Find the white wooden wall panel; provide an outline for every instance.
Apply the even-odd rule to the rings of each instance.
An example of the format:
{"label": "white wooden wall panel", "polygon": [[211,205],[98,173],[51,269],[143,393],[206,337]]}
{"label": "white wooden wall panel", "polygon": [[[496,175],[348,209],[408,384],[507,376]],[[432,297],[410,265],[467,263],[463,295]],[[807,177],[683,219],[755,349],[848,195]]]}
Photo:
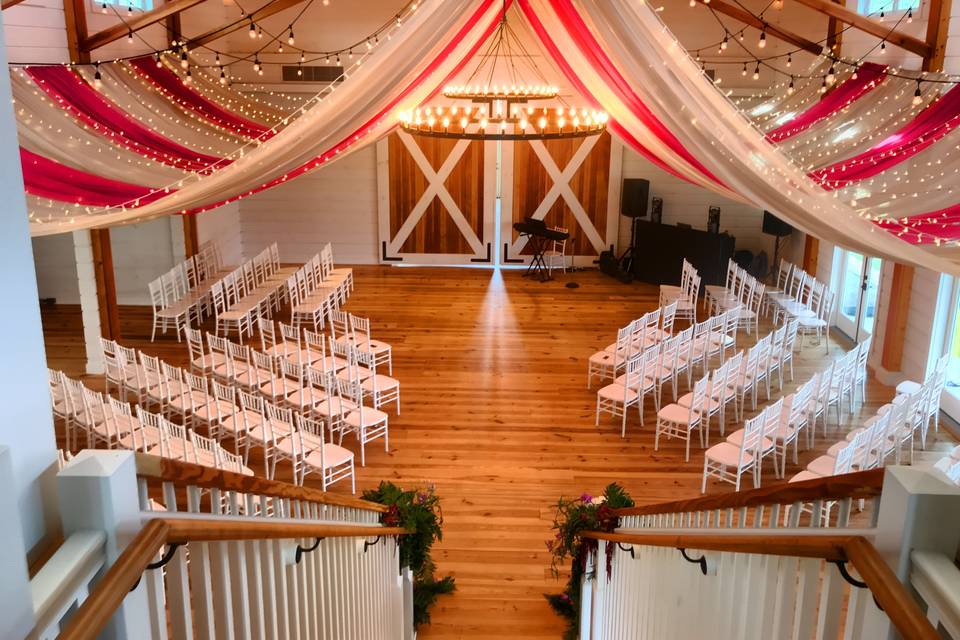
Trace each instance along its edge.
{"label": "white wooden wall panel", "polygon": [[115,227],[111,228],[111,240],[118,304],[148,305],[150,301],[148,283],[174,266],[174,247],[172,241],[171,224],[167,218],[160,218],[145,223]]}
{"label": "white wooden wall panel", "polygon": [[910,312],[908,317],[901,371],[905,379],[922,380],[926,374],[940,279],[940,273],[925,269],[916,269],[911,292]]}
{"label": "white wooden wall panel", "polygon": [[8,59],[13,62],[62,62],[68,59],[68,52],[62,0],[27,0],[22,3],[4,11],[3,19],[5,28],[5,36]]}
{"label": "white wooden wall panel", "polygon": [[67,233],[50,236],[40,237],[32,239],[34,262],[37,279],[38,294],[40,298],[54,298],[59,304],[79,304],[80,300],[72,234]]}
{"label": "white wooden wall panel", "polygon": [[318,171],[314,171],[275,188],[240,200],[242,243],[244,256],[251,256],[271,242],[278,241],[282,261],[301,261],[309,259],[327,242],[333,243],[334,257],[337,263],[368,264],[377,263],[377,198],[375,145],[371,145]]}
{"label": "white wooden wall panel", "polygon": [[[774,245],[773,237],[762,233],[762,209],[729,200],[700,187],[688,183],[663,171],[631,149],[624,147],[622,178],[644,178],[650,181],[650,195],[662,198],[664,202],[662,223],[669,224],[686,223],[697,229],[706,229],[709,206],[721,207],[720,230],[728,232],[736,238],[736,248],[749,250],[756,253],[763,249],[772,261]],[[619,240],[621,250],[629,244],[630,220],[621,216]]]}
{"label": "white wooden wall panel", "polygon": [[241,238],[240,203],[234,202],[213,210],[197,215],[197,231],[199,243],[213,242],[219,247],[224,265],[240,265],[242,261],[243,250]]}

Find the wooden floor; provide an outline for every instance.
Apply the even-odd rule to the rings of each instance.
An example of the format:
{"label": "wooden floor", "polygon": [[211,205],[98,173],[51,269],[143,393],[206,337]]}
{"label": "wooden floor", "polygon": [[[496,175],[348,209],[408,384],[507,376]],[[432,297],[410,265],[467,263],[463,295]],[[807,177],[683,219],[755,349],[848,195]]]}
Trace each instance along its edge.
{"label": "wooden floor", "polygon": [[[603,416],[599,428],[594,426],[595,394],[585,388],[587,358],[613,340],[617,328],[657,305],[657,287],[643,284],[626,285],[593,271],[576,273],[542,284],[522,278],[520,272],[470,269],[355,267],[356,289],[347,306],[352,312],[372,317],[374,337],[393,343],[394,374],[402,383],[402,416],[391,416],[389,453],[377,441],[367,449],[367,467],[357,470],[361,489],[387,478],[407,487],[432,483],[443,500],[445,537],[435,554],[440,571],[456,576],[458,592],[439,601],[431,627],[421,630],[420,638],[559,638],[563,626],[550,610],[541,594],[561,588],[551,576],[544,541],[551,536],[552,505],[560,495],[597,494],[609,481],[621,482],[640,504],[699,495],[703,455],[696,447],[685,464],[682,441],[667,442],[658,453],[653,448],[654,413],[648,400],[644,428],[632,413],[626,439],[620,439],[619,422]],[[50,366],[79,375],[84,359],[78,308],[44,309],[44,326]],[[186,362],[186,346],[168,337],[149,344],[149,309],[131,307],[120,310],[124,342],[177,364]],[[866,405],[841,428],[832,427],[829,441],[819,438],[816,451],[801,452],[801,467],[791,465],[787,473],[795,472],[892,396],[892,390],[871,382]],[[796,358],[796,383],[802,382],[823,364],[825,349],[807,346]],[[953,443],[943,429],[928,449],[943,450]],[[713,483],[708,492],[731,491],[732,487]],[[831,343],[834,356],[851,345]],[[742,335],[741,346],[752,344],[755,337]],[[578,289],[564,288],[570,279],[581,283]],[[762,482],[776,482],[768,467]]]}

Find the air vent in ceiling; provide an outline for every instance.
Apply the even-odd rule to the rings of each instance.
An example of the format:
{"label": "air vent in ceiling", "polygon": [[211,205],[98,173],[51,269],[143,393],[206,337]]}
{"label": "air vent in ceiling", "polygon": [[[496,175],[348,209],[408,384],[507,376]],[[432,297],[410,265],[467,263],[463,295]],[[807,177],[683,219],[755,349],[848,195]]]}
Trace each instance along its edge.
{"label": "air vent in ceiling", "polygon": [[[343,66],[329,66],[323,65],[317,66],[299,65],[284,65],[282,68],[282,77],[283,81],[302,82],[316,82],[327,83],[340,80],[343,73]],[[298,70],[303,72],[298,75]]]}

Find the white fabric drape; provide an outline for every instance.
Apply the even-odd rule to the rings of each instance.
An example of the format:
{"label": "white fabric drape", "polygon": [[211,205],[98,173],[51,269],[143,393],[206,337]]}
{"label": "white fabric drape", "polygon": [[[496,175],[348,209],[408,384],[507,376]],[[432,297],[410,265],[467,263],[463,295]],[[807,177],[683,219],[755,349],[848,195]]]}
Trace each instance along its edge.
{"label": "white fabric drape", "polygon": [[32,225],[33,235],[46,235],[82,228],[144,221],[162,215],[209,206],[227,196],[248,194],[274,179],[282,179],[290,172],[314,160],[321,151],[340,143],[372,119],[411,85],[421,72],[430,67],[454,35],[469,22],[475,12],[485,7],[485,11],[444,60],[437,63],[431,76],[377,123],[368,134],[357,140],[341,156],[371,142],[394,126],[396,111],[418,105],[439,86],[487,35],[503,9],[501,3],[488,0],[435,0],[423,3],[404,23],[397,35],[384,42],[352,70],[348,79],[275,136],[257,146],[252,144],[240,159],[209,176],[188,180],[178,191],[147,205],[132,210],[118,209],[85,211],[67,219],[68,211],[61,219]]}
{"label": "white fabric drape", "polygon": [[[605,52],[648,107],[684,145],[742,199],[775,212],[795,226],[814,235],[861,252],[924,266],[940,271],[956,272],[957,265],[932,251],[911,245],[877,228],[858,212],[814,183],[801,168],[765,140],[762,133],[709,81],[648,4],[623,0],[574,0],[574,4]],[[530,0],[530,5],[562,51],[571,66],[612,117],[645,143],[651,134],[610,91],[604,81],[583,56],[549,0]],[[699,179],[699,183],[726,196],[727,190]],[[690,170],[671,159],[671,166],[687,175]]]}

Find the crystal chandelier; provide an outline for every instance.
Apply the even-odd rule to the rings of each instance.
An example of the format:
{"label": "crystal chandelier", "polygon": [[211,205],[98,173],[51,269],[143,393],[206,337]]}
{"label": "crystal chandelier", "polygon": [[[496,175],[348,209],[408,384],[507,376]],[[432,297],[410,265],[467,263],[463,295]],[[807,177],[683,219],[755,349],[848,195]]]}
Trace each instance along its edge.
{"label": "crystal chandelier", "polygon": [[[463,84],[446,86],[442,94],[450,103],[427,105],[399,113],[399,124],[402,130],[414,135],[475,140],[535,140],[585,137],[600,134],[606,127],[608,116],[604,111],[568,105],[559,94],[558,88],[547,81],[508,24],[505,8],[500,22],[488,48],[481,56],[478,64]],[[537,82],[529,83],[524,80],[524,70],[537,78]]]}

